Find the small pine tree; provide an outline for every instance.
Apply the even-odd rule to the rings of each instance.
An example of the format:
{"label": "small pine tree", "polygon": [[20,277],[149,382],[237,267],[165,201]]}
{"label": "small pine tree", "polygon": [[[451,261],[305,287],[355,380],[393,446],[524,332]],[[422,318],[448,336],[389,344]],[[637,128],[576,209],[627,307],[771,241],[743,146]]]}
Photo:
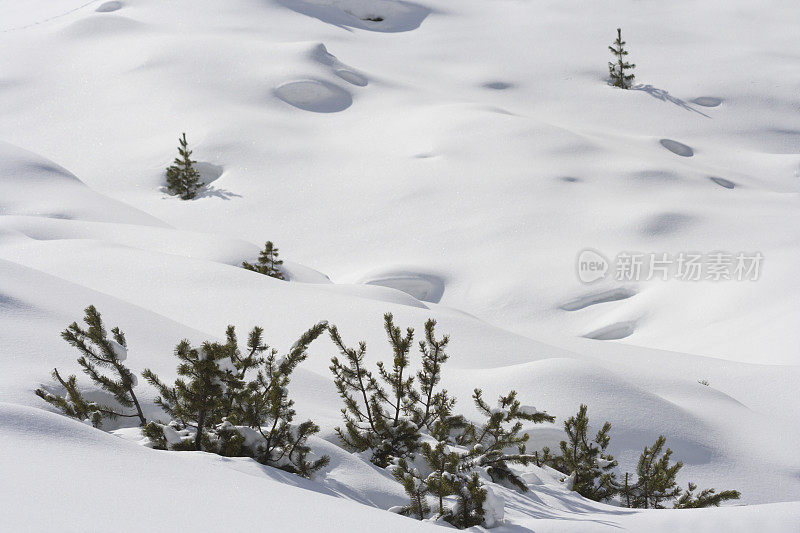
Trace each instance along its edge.
{"label": "small pine tree", "polygon": [[211,447],[207,433],[208,429],[222,422],[224,404],[223,399],[224,385],[228,377],[218,364],[218,355],[208,342],[198,349],[191,346],[189,340],[183,340],[175,348],[175,355],[179,360],[178,372],[179,377],[172,387],[167,386],[149,369],[145,369],[142,376],[157,389],[160,394],[155,401],[166,413],[185,427],[194,428],[194,438],[186,441],[173,449],[189,449],[200,450]]}
{"label": "small pine tree", "polygon": [[[113,339],[109,339],[100,314],[93,305],[85,309],[84,321],[88,327],[84,330],[75,321],[62,332],[62,338],[79,350],[82,355],[76,360],[93,382],[112,395],[121,407],[135,409],[135,413],[128,413],[121,409],[86,401],[77,387],[75,376],[69,376],[67,380],[63,380],[55,368],[52,376],[66,389],[66,396],[54,395],[42,387],[36,390],[36,394],[46,401],[62,410],[66,415],[83,420],[90,420],[95,427],[99,427],[104,418],[113,419],[118,417],[131,418],[138,418],[141,426],[148,424],[133,389],[137,384],[136,376],[123,364],[127,357],[127,343],[123,332],[117,326],[111,330]],[[110,376],[102,372],[102,367],[111,370]]]}
{"label": "small pine tree", "polygon": [[246,261],[241,264],[243,268],[282,280],[285,279],[279,267],[284,263],[279,257],[279,253],[278,248],[270,241],[266,241],[264,250],[260,254],[256,264],[252,264]]}
{"label": "small pine tree", "polygon": [[384,317],[385,328],[394,352],[392,369],[388,371],[383,363],[378,363],[379,377],[391,392],[387,391],[378,379],[364,367],[366,344],[361,342],[358,350],[346,347],[335,325],[330,327],[330,336],[347,362],[341,362],[336,356],[332,360],[331,369],[337,389],[345,404],[342,414],[345,422],[344,428],[336,428],[337,435],[347,448],[356,451],[372,450],[372,463],[384,468],[396,459],[412,456],[419,446],[419,432],[417,427],[406,415],[413,407],[412,391],[413,376],[406,376],[409,369],[408,353],[413,339],[413,329],[408,327],[405,337],[394,324],[392,315],[388,312]]}
{"label": "small pine tree", "polygon": [[705,489],[695,496],[694,493],[697,487],[695,483],[689,482],[688,488],[681,496],[676,503],[674,507],[679,509],[708,507],[713,506],[718,507],[721,502],[740,498],[740,492],[736,490],[724,490],[717,493],[715,489]]}
{"label": "small pine tree", "polygon": [[108,415],[112,412],[110,408],[100,405],[95,402],[90,402],[85,399],[77,386],[75,375],[70,375],[66,381],[59,375],[58,369],[54,369],[52,373],[53,378],[59,382],[65,390],[65,396],[61,396],[55,395],[46,390],[43,386],[35,390],[36,395],[59,409],[67,416],[83,421],[89,421],[96,428],[101,425],[104,415]]}
{"label": "small pine tree", "polygon": [[588,436],[589,423],[586,405],[581,405],[577,414],[565,421],[564,427],[569,440],[560,442],[561,455],[550,459],[549,464],[556,469],[569,475],[574,474],[572,489],[587,498],[596,501],[609,500],[618,493],[619,489],[613,469],[617,466],[617,461],[606,450],[609,444],[611,424],[606,422],[598,432],[594,440],[590,440]]}
{"label": "small pine tree", "polygon": [[484,504],[487,498],[487,491],[484,487],[482,481],[477,473],[472,473],[469,477],[463,478],[458,489],[455,494],[456,498],[456,504],[451,513],[445,516],[445,520],[457,528],[462,529],[483,525],[485,514]]}
{"label": "small pine tree", "polygon": [[687,491],[683,492],[676,482],[676,476],[684,464],[680,461],[670,466],[672,451],[669,447],[664,450],[666,438],[660,435],[653,446],[644,448],[637,465],[637,483],[629,483],[629,474],[626,473],[624,485],[621,490],[623,501],[628,507],[637,508],[649,508],[660,509],[665,507],[663,503],[674,499],[674,508],[693,508],[713,506],[719,506],[720,502],[740,498],[740,493],[735,490],[725,490],[717,493],[715,489],[705,489],[695,496],[696,485],[690,482]]}
{"label": "small pine tree", "polygon": [[[536,423],[553,422],[556,417],[531,409],[522,407],[514,391],[499,397],[497,406],[493,408],[484,400],[480,389],[474,389],[473,400],[479,411],[488,418],[480,427],[470,423],[459,438],[460,443],[472,446],[472,450],[461,459],[472,462],[465,468],[483,467],[494,482],[513,486],[523,492],[528,490],[526,484],[508,467],[509,463],[527,465],[534,462],[537,457],[526,452],[526,445],[529,435],[521,432],[523,425],[522,420]],[[511,448],[516,448],[518,453],[510,454],[505,452]]]}
{"label": "small pine tree", "polygon": [[631,71],[635,68],[635,64],[629,63],[625,59],[629,52],[624,49],[626,42],[622,40],[620,27],[617,30],[618,35],[616,41],[608,48],[615,57],[615,61],[609,63],[609,70],[611,85],[624,89],[630,89],[635,76],[633,73],[628,74],[627,72]]}
{"label": "small pine tree", "polygon": [[400,514],[421,520],[425,519],[430,511],[430,507],[427,501],[427,496],[430,492],[430,488],[426,482],[422,479],[418,470],[410,466],[405,458],[400,458],[396,464],[392,471],[393,476],[402,484],[406,493],[409,497],[409,504],[401,509]]}
{"label": "small pine tree", "polygon": [[637,466],[637,482],[632,490],[626,489],[626,493],[632,492],[631,501],[631,506],[637,508],[664,508],[663,503],[677,497],[681,494],[681,489],[677,486],[676,479],[677,474],[684,464],[679,461],[670,466],[670,459],[673,452],[670,448],[663,449],[666,441],[664,436],[659,436],[655,443],[650,447],[645,447],[639,459]]}
{"label": "small pine tree", "polygon": [[188,143],[185,132],[179,139],[179,155],[174,161],[173,165],[167,168],[166,173],[167,186],[168,190],[171,194],[180,196],[181,199],[186,200],[192,199],[196,197],[199,190],[203,185],[200,181],[200,175],[194,165],[197,162],[191,159],[192,151],[188,149]]}
{"label": "small pine tree", "polygon": [[[228,326],[225,343],[205,342],[200,349],[192,348],[188,341],[180,342],[175,352],[181,363],[178,369],[179,376],[191,378],[188,383],[179,378],[173,387],[167,387],[151,370],[145,370],[144,377],[159,390],[160,397],[155,400],[174,420],[168,426],[152,423],[144,430],[154,448],[165,449],[171,445],[165,434],[174,433],[173,426],[179,430],[194,429],[194,438],[181,438],[170,447],[175,450],[196,449],[227,456],[249,456],[262,463],[306,477],[328,464],[329,457],[323,456],[313,461],[309,459],[311,448],[307,445],[308,438],[319,431],[319,427],[310,420],[296,426],[292,424],[296,412],[288,392],[291,374],[307,356],[308,346],[328,328],[324,321],[305,332],[284,357],[278,357],[278,352],[262,343],[263,330],[257,326],[249,333],[246,352],[240,350],[234,326]],[[257,434],[262,438],[246,439],[242,431]]]}

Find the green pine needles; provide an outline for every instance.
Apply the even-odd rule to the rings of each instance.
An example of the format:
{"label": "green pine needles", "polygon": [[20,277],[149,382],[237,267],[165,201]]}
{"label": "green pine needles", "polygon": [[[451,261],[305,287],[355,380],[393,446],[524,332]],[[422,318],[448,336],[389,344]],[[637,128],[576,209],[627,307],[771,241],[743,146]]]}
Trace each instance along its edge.
{"label": "green pine needles", "polygon": [[613,44],[609,49],[616,59],[608,63],[609,69],[610,81],[613,86],[625,89],[630,89],[635,77],[633,73],[627,73],[634,69],[636,65],[628,62],[625,59],[629,52],[624,49],[626,42],[622,40],[620,27],[617,30],[617,38]]}
{"label": "green pine needles", "polygon": [[639,459],[636,472],[637,478],[636,483],[632,482],[632,477],[626,472],[624,484],[621,488],[622,502],[629,507],[658,509],[665,508],[665,502],[671,502],[674,508],[693,508],[719,506],[722,501],[739,499],[740,493],[735,490],[724,490],[717,493],[715,489],[705,489],[695,496],[696,484],[689,482],[687,491],[683,492],[676,482],[676,476],[683,466],[683,462],[669,463],[673,451],[669,448],[664,449],[666,441],[665,436],[660,436],[651,447],[645,447]]}
{"label": "green pine needles", "polygon": [[[618,493],[614,470],[618,463],[607,451],[610,440],[611,423],[606,422],[593,439],[589,438],[589,423],[586,405],[581,405],[576,416],[572,416],[563,424],[568,440],[560,442],[560,455],[553,458],[549,463],[556,469],[571,475],[572,489],[587,498],[597,501],[607,501]],[[546,449],[545,454],[550,452]]]}
{"label": "green pine needles", "polygon": [[59,409],[66,415],[81,420],[91,422],[94,427],[100,427],[104,419],[129,418],[138,418],[140,425],[144,426],[147,422],[143,414],[142,409],[133,389],[137,384],[136,376],[123,364],[127,357],[127,343],[123,332],[116,327],[111,330],[112,338],[108,338],[100,313],[92,305],[85,309],[85,329],[74,322],[60,334],[68,343],[78,349],[81,355],[77,360],[83,371],[97,385],[112,397],[117,405],[107,405],[87,400],[78,388],[76,378],[73,374],[64,381],[56,368],[51,375],[64,389],[66,394],[62,396],[50,392],[43,386],[34,391],[38,396]]}
{"label": "green pine needles", "polygon": [[173,165],[167,168],[166,173],[167,188],[170,194],[178,196],[184,200],[189,200],[195,198],[203,184],[200,180],[200,175],[195,167],[196,161],[191,159],[192,151],[188,149],[188,143],[185,132],[179,139],[179,155],[174,161]]}
{"label": "green pine needles", "polygon": [[592,440],[589,436],[589,423],[586,405],[581,405],[576,416],[570,417],[564,425],[568,440],[560,443],[561,455],[553,456],[548,448],[543,449],[541,455],[537,454],[535,464],[545,464],[567,475],[565,481],[572,489],[588,499],[599,501],[619,500],[621,505],[632,508],[664,509],[669,502],[675,508],[690,508],[718,506],[721,502],[740,498],[740,493],[735,490],[726,490],[718,492],[714,489],[706,489],[695,495],[696,485],[690,482],[685,492],[677,485],[676,476],[683,466],[682,462],[671,464],[672,449],[665,448],[666,439],[661,435],[651,447],[645,447],[638,461],[635,482],[632,474],[626,473],[622,482],[618,481],[613,470],[617,465],[617,461],[607,451],[610,440],[611,426],[607,421]]}
{"label": "green pine needles", "polygon": [[144,377],[159,391],[159,397],[155,401],[172,419],[168,424],[151,423],[146,430],[154,446],[177,450],[202,450],[226,456],[249,456],[265,464],[307,477],[327,464],[330,459],[326,456],[310,461],[311,448],[307,445],[308,438],[319,431],[319,427],[309,420],[296,426],[293,422],[296,413],[288,392],[291,374],[307,356],[308,346],[325,331],[327,324],[322,321],[305,332],[284,357],[278,357],[278,352],[262,342],[263,329],[256,327],[249,333],[246,352],[240,350],[234,327],[228,326],[226,343],[205,342],[199,347],[193,347],[187,339],[178,344],[174,352],[179,361],[178,377],[172,386],[165,384],[149,368],[143,372]]}
{"label": "green pine needles", "polygon": [[246,261],[242,263],[242,267],[248,270],[260,273],[277,279],[284,280],[285,278],[280,268],[283,262],[279,257],[279,252],[277,247],[270,241],[266,241],[264,250],[260,252],[258,260],[256,264],[252,264]]}
{"label": "green pine needles", "polygon": [[[359,452],[369,452],[372,463],[390,470],[409,496],[409,504],[395,510],[421,520],[432,514],[461,529],[479,525],[490,527],[497,523],[499,511],[491,505],[491,491],[485,482],[490,481],[523,491],[528,491],[526,484],[511,468],[511,464],[527,465],[535,461],[535,455],[526,452],[527,433],[522,432],[525,422],[538,423],[555,420],[551,415],[521,405],[514,391],[499,397],[496,407],[485,401],[481,389],[474,389],[473,401],[486,420],[478,425],[452,413],[456,400],[440,387],[443,366],[447,359],[448,335],[437,339],[434,319],[425,323],[425,338],[418,343],[422,367],[415,375],[411,370],[410,354],[415,333],[412,327],[403,331],[397,327],[391,314],[385,314],[384,326],[393,354],[391,367],[378,361],[375,374],[365,366],[366,344],[362,341],[356,349],[346,346],[335,326],[330,327],[330,336],[342,356],[333,358],[331,367],[337,388],[344,402],[342,413],[345,426],[335,429],[345,448]],[[435,498],[435,507],[431,508],[428,497]]]}
{"label": "green pine needles", "polygon": [[176,346],[174,353],[179,362],[177,369],[178,377],[171,386],[165,383],[148,368],[141,374],[160,393],[154,403],[172,419],[167,423],[146,420],[134,389],[137,385],[136,376],[122,363],[127,357],[127,344],[123,333],[118,327],[111,330],[112,338],[108,338],[100,314],[92,305],[85,310],[85,329],[73,322],[61,336],[82,353],[78,363],[93,382],[113,397],[115,404],[107,405],[88,400],[79,388],[74,374],[64,380],[58,370],[53,370],[53,377],[66,392],[62,395],[52,393],[43,386],[34,391],[37,395],[69,416],[100,427],[104,420],[121,417],[136,418],[153,448],[167,450],[200,450],[227,456],[251,457],[261,463],[307,477],[328,464],[329,456],[314,457],[307,440],[319,431],[319,427],[311,421],[294,424],[296,412],[288,390],[292,373],[307,357],[308,346],[326,330],[328,323],[320,322],[305,332],[284,356],[263,343],[263,330],[256,326],[248,336],[246,348],[240,349],[234,326],[228,326],[225,343],[207,341],[196,347],[185,339]]}

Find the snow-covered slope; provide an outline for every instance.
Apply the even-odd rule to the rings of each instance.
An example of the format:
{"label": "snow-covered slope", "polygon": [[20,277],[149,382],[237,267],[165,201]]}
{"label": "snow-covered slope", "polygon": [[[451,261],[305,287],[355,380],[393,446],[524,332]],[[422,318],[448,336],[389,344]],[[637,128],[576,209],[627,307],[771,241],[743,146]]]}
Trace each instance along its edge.
{"label": "snow-covered slope", "polygon": [[[663,433],[685,467],[680,481],[742,490],[742,503],[765,505],[697,511],[633,513],[579,499],[545,474],[526,500],[507,492],[509,530],[723,530],[763,528],[790,531],[800,515],[800,456],[791,452],[800,438],[798,302],[800,138],[796,37],[791,22],[800,12],[793,1],[722,4],[490,0],[294,0],[164,1],[0,0],[0,220],[0,403],[0,437],[12,452],[0,459],[0,477],[21,481],[2,496],[20,529],[43,530],[76,501],[63,481],[79,474],[125,529],[141,530],[172,519],[163,501],[197,474],[203,491],[228,485],[247,495],[240,508],[264,513],[264,501],[315,511],[274,515],[283,521],[302,514],[303,528],[410,530],[424,525],[366,508],[397,505],[403,492],[381,472],[333,446],[340,405],[327,368],[335,347],[326,339],[318,341],[291,384],[300,415],[319,422],[333,465],[312,484],[245,461],[153,452],[47,413],[32,391],[54,368],[75,373],[75,353],[58,335],[90,303],[128,334],[131,367],[174,377],[172,349],[178,340],[219,338],[230,323],[244,330],[262,324],[269,344],[284,349],[319,319],[336,323],[347,341],[367,340],[371,361],[389,356],[380,320],[390,310],[400,325],[418,328],[431,316],[452,339],[446,384],[469,415],[471,388],[481,385],[489,398],[514,387],[525,401],[559,417],[555,425],[529,427],[534,447],[557,444],[563,420],[587,402],[592,423],[613,423],[611,450],[630,471],[641,449]],[[759,252],[765,257],[758,281],[653,281],[580,283],[575,272],[577,254],[587,247],[604,253]],[[163,193],[163,172],[185,130],[207,185],[197,200],[182,202]],[[604,83],[607,47],[622,25],[640,85],[627,92]],[[238,268],[269,238],[287,258],[288,284]],[[211,530],[253,523],[248,513],[207,510],[179,522]],[[82,513],[73,530],[95,530],[115,518]],[[157,415],[154,389],[141,385],[147,416]],[[52,512],[30,522],[36,501],[52,503]],[[144,514],[125,495],[126,490],[148,498]],[[137,471],[135,486],[116,478]]]}

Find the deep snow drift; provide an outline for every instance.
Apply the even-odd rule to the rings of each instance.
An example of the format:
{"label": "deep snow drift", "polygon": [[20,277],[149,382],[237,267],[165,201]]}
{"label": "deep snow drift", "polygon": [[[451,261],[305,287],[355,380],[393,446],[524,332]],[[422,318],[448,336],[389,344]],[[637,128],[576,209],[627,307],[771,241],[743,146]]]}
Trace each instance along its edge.
{"label": "deep snow drift", "polygon": [[[523,401],[557,415],[557,424],[530,426],[533,449],[560,441],[563,420],[587,402],[592,423],[612,422],[611,452],[631,471],[641,449],[663,433],[685,467],[679,481],[741,490],[743,506],[707,510],[634,512],[582,500],[542,471],[531,472],[528,496],[506,492],[506,530],[793,530],[800,521],[800,433],[798,317],[800,247],[798,93],[794,2],[671,3],[486,0],[420,1],[290,0],[173,1],[0,0],[0,101],[0,402],[1,478],[15,480],[1,494],[15,530],[45,530],[56,524],[79,532],[107,527],[134,531],[179,525],[211,531],[269,520],[306,530],[431,530],[435,527],[375,510],[403,503],[402,489],[384,473],[334,445],[340,404],[327,367],[335,349],[327,339],[316,342],[291,385],[300,417],[312,417],[323,429],[314,443],[335,459],[312,483],[249,462],[199,454],[160,453],[47,412],[33,392],[54,367],[76,373],[75,353],[58,335],[90,303],[128,334],[130,368],[174,377],[173,347],[178,340],[220,338],[227,326],[264,325],[267,343],[285,349],[309,326],[322,319],[337,324],[348,341],[367,340],[371,362],[389,357],[380,319],[390,310],[400,325],[418,328],[431,316],[452,339],[446,384],[471,417],[470,391],[480,385],[489,398],[514,387]],[[611,258],[620,253],[759,252],[765,258],[757,281],[601,281],[584,286],[576,275],[576,256],[589,247]],[[207,185],[195,201],[181,202],[163,192],[163,173],[184,130]],[[614,90],[604,82],[607,50],[619,25],[625,32],[639,84],[631,91]],[[237,268],[270,238],[286,257],[287,284]],[[86,509],[66,487],[75,478],[102,503]],[[140,380],[146,415],[159,417],[154,390]],[[173,507],[186,505],[197,514],[176,520]],[[219,507],[205,505],[202,494],[224,496]]]}

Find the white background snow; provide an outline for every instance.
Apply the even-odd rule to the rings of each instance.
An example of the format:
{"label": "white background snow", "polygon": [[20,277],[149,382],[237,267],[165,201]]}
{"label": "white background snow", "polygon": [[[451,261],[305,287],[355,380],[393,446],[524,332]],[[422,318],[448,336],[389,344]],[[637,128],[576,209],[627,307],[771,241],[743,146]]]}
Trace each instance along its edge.
{"label": "white background snow", "polygon": [[[499,531],[796,531],[800,520],[800,402],[800,307],[800,77],[797,3],[789,0],[697,2],[536,0],[121,0],[0,0],[0,450],[0,501],[4,510],[0,530],[141,531],[182,527],[198,532],[261,526],[300,531],[442,531],[381,510],[404,502],[403,490],[390,477],[334,445],[339,403],[327,366],[336,348],[326,339],[317,341],[290,386],[301,418],[312,417],[323,429],[312,444],[334,460],[311,482],[247,461],[194,453],[159,453],[52,413],[32,392],[56,366],[65,374],[78,372],[74,352],[58,335],[91,304],[127,334],[129,367],[174,377],[173,346],[184,337],[196,342],[262,324],[267,342],[283,350],[319,319],[337,324],[346,341],[367,340],[371,361],[389,357],[381,316],[391,310],[399,325],[418,328],[431,316],[452,339],[445,383],[471,417],[470,391],[480,385],[488,398],[515,388],[523,402],[557,416],[557,423],[529,427],[533,448],[558,444],[563,420],[587,402],[592,423],[612,422],[611,451],[630,472],[642,448],[661,434],[685,465],[679,481],[742,491],[738,505],[706,510],[634,512],[582,500],[546,475],[530,473],[528,495],[504,491],[506,514]],[[585,247],[605,252],[762,252],[762,276],[755,282],[603,282],[585,287],[575,276],[575,257]],[[183,202],[163,192],[164,171],[184,130],[207,185],[197,200]],[[638,75],[634,90],[622,91],[606,85],[608,50],[620,26]],[[285,258],[289,284],[243,270],[267,239],[276,243]],[[140,381],[147,416],[158,416],[152,388]]]}

